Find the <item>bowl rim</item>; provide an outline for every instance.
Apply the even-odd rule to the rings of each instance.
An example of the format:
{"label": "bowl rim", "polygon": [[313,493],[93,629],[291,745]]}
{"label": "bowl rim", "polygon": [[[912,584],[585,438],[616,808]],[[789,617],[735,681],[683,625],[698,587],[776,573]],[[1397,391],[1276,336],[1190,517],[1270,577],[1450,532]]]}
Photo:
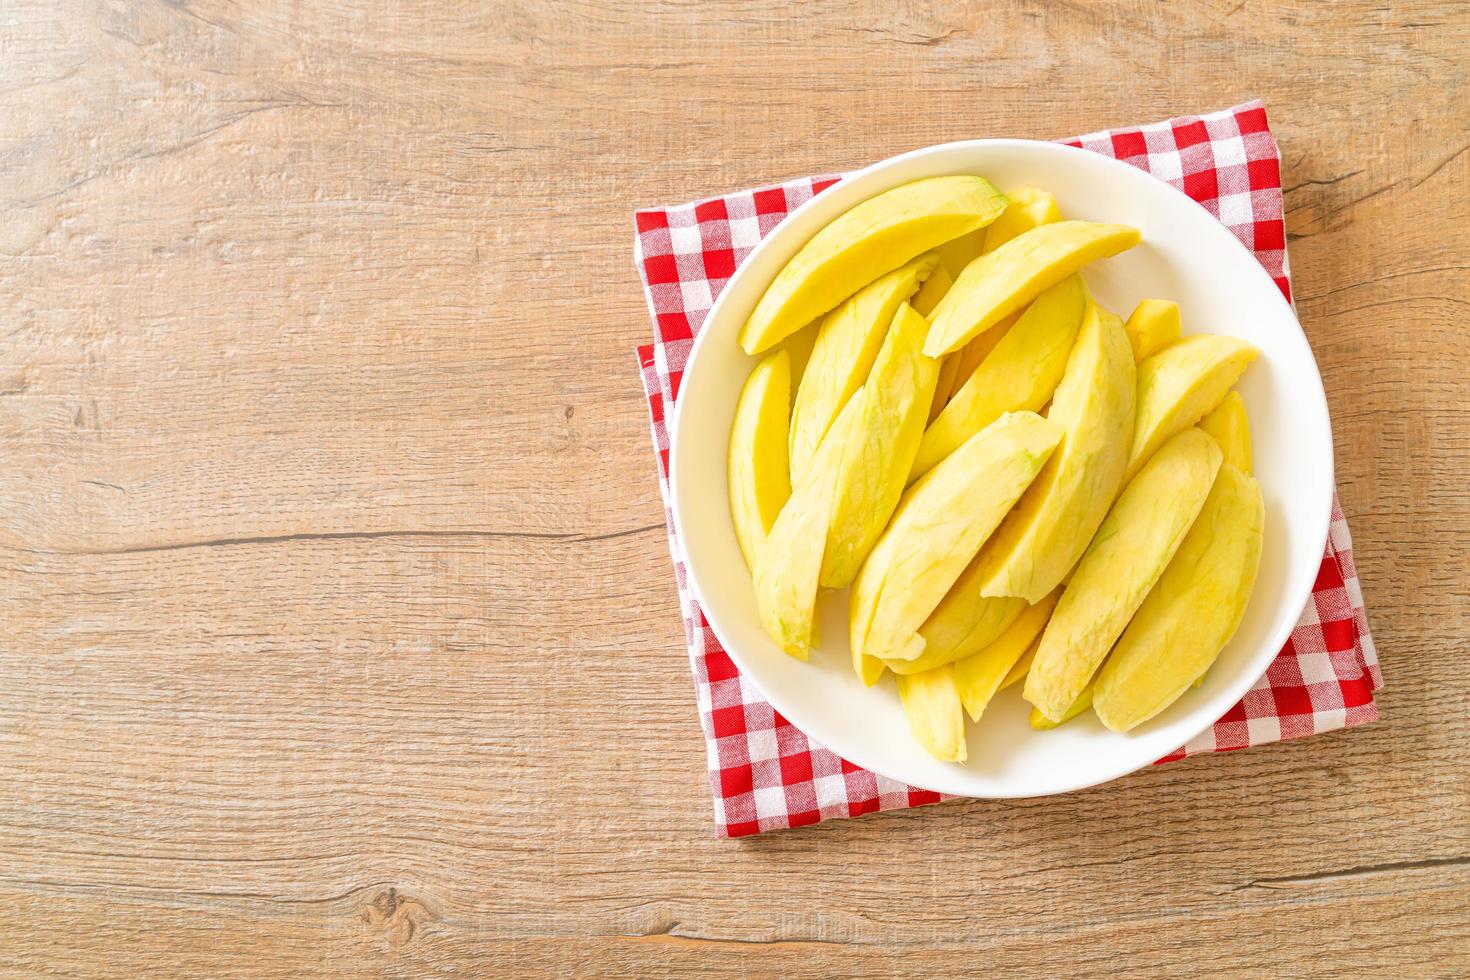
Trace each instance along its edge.
{"label": "bowl rim", "polygon": [[[1331,417],[1320,370],[1292,303],[1288,300],[1255,255],[1227,226],[1178,187],[1118,159],[1064,143],[1018,138],[983,138],[942,143],[909,150],[841,175],[839,182],[814,195],[790,212],[757,243],[728,280],[708,312],[685,360],[683,381],[694,368],[728,300],[738,291],[733,287],[757,265],[755,259],[782,239],[782,229],[799,226],[801,216],[832,201],[834,193],[915,158],[976,149],[1022,149],[1057,154],[1082,153],[1104,169],[1111,169],[1125,180],[1142,181],[1165,189],[1178,205],[1204,210],[1215,237],[1248,258],[1249,276],[1279,305],[1292,326],[1312,373],[1309,397],[1316,402],[1327,427],[1325,495],[1315,509],[1319,518],[1303,532],[1328,543],[1335,490],[1335,449],[1331,435]],[[790,711],[757,679],[758,674],[730,640],[705,599],[694,559],[686,550],[683,555],[688,587],[720,645],[740,669],[743,680],[804,734],[827,726],[811,720],[802,707]],[[1099,769],[1094,773],[1033,793],[981,793],[930,788],[940,793],[978,799],[1025,799],[1070,793],[1116,780],[1154,764],[1147,760]],[[691,399],[676,399],[669,427],[669,506],[675,533],[681,543],[689,540],[683,521],[680,466],[684,412]],[[1270,667],[1297,624],[1294,618],[1271,638],[1226,688],[1232,693],[1228,703],[1236,704]],[[826,748],[853,764],[915,788],[928,789],[868,758],[865,749],[851,753],[823,743]],[[1314,591],[1315,575],[1303,575],[1293,588],[1285,589],[1281,603],[1303,610]],[[1219,721],[1201,710],[1202,720],[1181,743],[1181,748]],[[891,187],[858,196],[845,210]]]}

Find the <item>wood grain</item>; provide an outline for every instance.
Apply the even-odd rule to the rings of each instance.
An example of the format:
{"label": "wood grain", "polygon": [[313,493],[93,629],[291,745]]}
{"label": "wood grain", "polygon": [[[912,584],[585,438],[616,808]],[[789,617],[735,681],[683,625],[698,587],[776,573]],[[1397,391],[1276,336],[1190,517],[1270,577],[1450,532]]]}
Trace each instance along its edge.
{"label": "wood grain", "polygon": [[[0,7],[0,807],[1,974],[14,976],[927,975],[989,969],[1012,975],[1463,975],[1470,970],[1470,698],[1470,495],[1470,235],[1470,12],[1462,3],[900,3],[428,3],[16,0]],[[632,350],[650,330],[630,259],[631,209],[809,173],[841,171],[915,146],[975,135],[1059,136],[1222,106],[1262,96],[1282,146],[1298,306],[1330,391],[1340,487],[1388,681],[1378,725],[1225,757],[1191,760],[1060,799],[954,803],[733,843],[713,840],[703,759]]]}

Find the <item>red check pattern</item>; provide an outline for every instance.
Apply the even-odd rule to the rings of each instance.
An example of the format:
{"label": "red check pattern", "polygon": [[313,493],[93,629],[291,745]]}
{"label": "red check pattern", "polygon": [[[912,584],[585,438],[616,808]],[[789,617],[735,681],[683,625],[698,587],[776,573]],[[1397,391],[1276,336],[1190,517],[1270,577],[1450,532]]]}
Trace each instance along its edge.
{"label": "red check pattern", "polygon": [[[682,554],[667,507],[669,437],[666,414],[675,403],[692,342],[720,291],[755,245],[792,210],[841,178],[826,175],[681,206],[637,211],[635,251],[655,329],[654,343],[638,349],[665,502],[671,548],[708,757],[717,833],[731,837],[937,802],[941,795],[910,787],[852,765],[811,740],[778,714],[743,678],[713,634],[689,588]],[[1373,696],[1382,681],[1356,572],[1347,524],[1334,498],[1330,532],[1312,598],[1282,651],[1256,685],[1210,729],[1159,762],[1169,762],[1202,753],[1233,750],[1368,723],[1378,716]],[[1183,117],[1134,129],[1103,131],[1064,142],[1122,160],[1178,187],[1217,217],[1254,253],[1287,297],[1291,299],[1278,149],[1259,101],[1203,116]]]}

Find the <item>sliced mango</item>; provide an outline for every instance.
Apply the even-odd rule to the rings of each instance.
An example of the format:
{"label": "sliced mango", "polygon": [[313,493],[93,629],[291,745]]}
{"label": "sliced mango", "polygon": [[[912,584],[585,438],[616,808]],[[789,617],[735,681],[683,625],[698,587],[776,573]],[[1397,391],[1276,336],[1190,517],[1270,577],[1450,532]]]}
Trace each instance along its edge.
{"label": "sliced mango", "polygon": [[1138,304],[1125,323],[1125,327],[1136,361],[1141,361],[1178,340],[1181,334],[1181,320],[1178,304],[1171,301],[1159,299],[1144,299]]}
{"label": "sliced mango", "polygon": [[1013,315],[973,340],[963,348],[942,358],[941,383],[936,389],[936,409],[931,416],[936,415],[963,384],[1004,335],[1017,317]]}
{"label": "sliced mango", "polygon": [[737,403],[727,458],[727,474],[731,512],[738,540],[748,568],[754,570],[758,552],[790,493],[787,453],[787,426],[790,398],[790,358],[786,351],[778,351],[761,360],[746,380]]}
{"label": "sliced mango", "polygon": [[991,252],[1006,242],[1033,228],[1061,220],[1061,215],[1054,196],[1048,192],[1030,187],[1021,187],[1007,193],[1008,205],[999,218],[986,228],[983,252]]}
{"label": "sliced mango", "polygon": [[1007,199],[982,177],[948,176],[920,180],[886,191],[857,205],[814,234],[776,276],[743,326],[739,341],[748,354],[760,353],[836,306],[863,286],[936,246],[986,226],[1003,212]]}
{"label": "sliced mango", "polygon": [[1087,685],[1137,609],[1170,562],[1206,500],[1223,456],[1213,439],[1197,428],[1190,428],[1168,441],[1121,493],[1067,585],[1048,624],[1026,681],[1023,695],[1050,720],[1059,722]]}
{"label": "sliced mango", "polygon": [[1009,670],[999,689],[1004,690],[1025,679],[1034,660],[1036,650],[1040,642],[1040,635],[1038,634],[1019,661]]}
{"label": "sliced mango", "polygon": [[[910,301],[915,311],[927,318],[953,284],[953,280],[942,264],[937,264],[924,280],[922,284]],[[928,253],[935,256],[937,261],[937,253]]]}
{"label": "sliced mango", "polygon": [[1128,442],[1134,426],[1135,367],[1120,319],[1090,302],[1061,380],[1054,393],[1048,417],[1066,431],[1059,449],[981,554],[981,595],[1011,595],[1036,603],[1059,584],[1080,558],[1122,485]]}
{"label": "sliced mango", "polygon": [[911,661],[897,660],[885,661],[885,665],[898,674],[914,673],[959,660],[987,646],[1003,634],[1027,607],[1023,599],[982,597],[966,584],[962,575],[918,631],[925,644],[923,653]]}
{"label": "sliced mango", "polygon": [[[924,434],[910,479],[917,479],[973,434],[1007,411],[1038,411],[1050,399],[1062,377],[1079,330],[1087,303],[1082,278],[1073,275],[1042,293],[994,345],[993,349],[953,397]],[[965,347],[964,352],[991,335],[989,331]]]}
{"label": "sliced mango", "polygon": [[862,416],[862,397],[851,398],[818,449],[810,473],[798,483],[773,524],[765,544],[758,551],[754,572],[754,587],[758,613],[768,634],[786,653],[805,661],[812,644],[818,583],[841,457]]}
{"label": "sliced mango", "polygon": [[850,624],[855,654],[910,661],[923,654],[925,641],[917,632],[1004,516],[1041,469],[1061,438],[1061,428],[1033,413],[1012,413],[1002,417],[968,441],[917,483],[903,497],[893,519],[861,571],[853,590]]}
{"label": "sliced mango", "polygon": [[1033,707],[1029,716],[1029,726],[1036,730],[1050,730],[1078,716],[1094,705],[1094,687],[1090,683],[1066,711],[1060,719],[1053,721],[1045,716],[1037,709]]}
{"label": "sliced mango", "polygon": [[1232,465],[1224,464],[1199,515],[1158,582],[1148,594],[1097,677],[1094,707],[1103,724],[1113,731],[1126,732],[1163,711],[1208,670],[1238,628],[1255,582],[1261,553],[1264,522],[1264,503],[1258,482]]}
{"label": "sliced mango", "polygon": [[936,389],[935,401],[930,414],[930,423],[973,374],[976,368],[986,358],[1017,320],[1019,314],[1008,318],[974,339],[962,349],[942,357],[940,382]]}
{"label": "sliced mango", "polygon": [[1258,353],[1253,345],[1233,337],[1207,334],[1189,336],[1138,364],[1137,418],[1129,456],[1127,475],[1130,479],[1164,442],[1177,433],[1192,426],[1218,405]]}
{"label": "sliced mango", "polygon": [[946,665],[926,672],[898,677],[898,691],[915,739],[930,754],[941,761],[964,762],[967,757],[964,716],[952,666]]}
{"label": "sliced mango", "polygon": [[1231,391],[1216,409],[1201,419],[1199,426],[1217,440],[1223,450],[1225,463],[1235,467],[1245,474],[1252,473],[1252,453],[1248,418],[1243,399],[1237,391]]}
{"label": "sliced mango", "polygon": [[1128,226],[1075,221],[1059,221],[1029,230],[968,265],[933,314],[933,328],[924,352],[935,357],[955,350],[1037,297],[1041,292],[1073,274],[1092,261],[1120,253],[1141,241],[1138,230]]}
{"label": "sliced mango", "polygon": [[790,357],[791,390],[796,392],[804,375],[806,366],[809,361],[821,323],[820,318],[802,328],[782,342],[780,349],[787,351]]}
{"label": "sliced mango", "polygon": [[940,369],[934,395],[928,415],[928,420],[932,421],[939,413],[947,402],[953,387],[954,377],[959,366],[960,354],[957,353],[943,357],[940,362]]}
{"label": "sliced mango", "polygon": [[[926,317],[930,315],[937,304],[952,285],[953,281],[942,262],[938,266],[911,300],[911,304],[917,312]],[[957,358],[951,356],[941,359],[939,377],[928,415],[930,421],[939,413],[953,388],[953,377],[960,364]]]}
{"label": "sliced mango", "polygon": [[[912,662],[893,661],[889,664],[898,674],[971,657],[1002,639],[1029,607],[1026,600],[1015,597],[984,597],[979,593],[980,567],[978,558],[970,563],[919,630],[925,642],[924,652]],[[903,664],[918,665],[905,671]]]}
{"label": "sliced mango", "polygon": [[1061,591],[1056,589],[1039,603],[1024,608],[1013,622],[999,637],[979,651],[955,662],[956,680],[964,707],[972,720],[978,721],[991,699],[1004,685],[1018,664],[1040,636],[1053,611]]}
{"label": "sliced mango", "polygon": [[839,463],[834,510],[829,525],[820,582],[823,586],[839,588],[849,585],[896,508],[921,439],[940,364],[921,353],[930,323],[906,304],[900,306],[862,393],[862,415],[853,438],[849,441]]}
{"label": "sliced mango", "polygon": [[823,319],[793,404],[790,434],[790,455],[794,482],[799,482],[817,447],[833,420],[868,376],[900,305],[918,290],[922,281],[937,267],[937,258],[930,253],[886,274],[853,295]]}
{"label": "sliced mango", "polygon": [[958,368],[955,374],[950,394],[951,399],[958,392],[1019,319],[1023,311],[1018,311],[977,336],[958,351],[945,357],[958,358]]}
{"label": "sliced mango", "polygon": [[[883,584],[884,575],[901,543],[897,537],[886,533],[880,537],[851,587],[849,597],[849,645],[854,671],[866,687],[874,686],[887,669],[882,659],[864,653],[864,642],[875,605]],[[908,495],[900,499],[901,510]]]}
{"label": "sliced mango", "polygon": [[936,250],[940,256],[942,265],[953,279],[957,279],[965,267],[982,253],[988,228],[981,228],[940,245]]}

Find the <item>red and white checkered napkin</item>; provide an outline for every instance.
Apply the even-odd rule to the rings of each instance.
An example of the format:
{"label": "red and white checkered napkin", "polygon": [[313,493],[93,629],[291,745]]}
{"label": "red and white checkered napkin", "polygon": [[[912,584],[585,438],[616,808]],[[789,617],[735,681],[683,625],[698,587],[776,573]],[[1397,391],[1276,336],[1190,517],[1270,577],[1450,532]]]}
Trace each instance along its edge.
{"label": "red and white checkered napkin", "polygon": [[[853,765],[812,741],[778,714],[741,675],[715,637],[689,589],[683,555],[669,515],[669,534],[708,756],[718,833],[731,837],[940,801],[941,795],[907,786]],[[793,209],[842,178],[824,176],[636,214],[635,255],[655,325],[655,343],[638,348],[667,514],[669,434],[666,426],[693,341],[716,297],[741,261]],[[1334,497],[1330,534],[1311,600],[1284,648],[1254,688],[1210,729],[1159,762],[1206,752],[1230,750],[1367,723],[1378,717],[1372,694],[1383,684],[1355,570],[1348,526]],[[1183,190],[1225,224],[1250,249],[1290,300],[1278,150],[1259,100],[1205,116],[1183,117],[1139,128],[1100,132],[1064,142],[1128,162]]]}

